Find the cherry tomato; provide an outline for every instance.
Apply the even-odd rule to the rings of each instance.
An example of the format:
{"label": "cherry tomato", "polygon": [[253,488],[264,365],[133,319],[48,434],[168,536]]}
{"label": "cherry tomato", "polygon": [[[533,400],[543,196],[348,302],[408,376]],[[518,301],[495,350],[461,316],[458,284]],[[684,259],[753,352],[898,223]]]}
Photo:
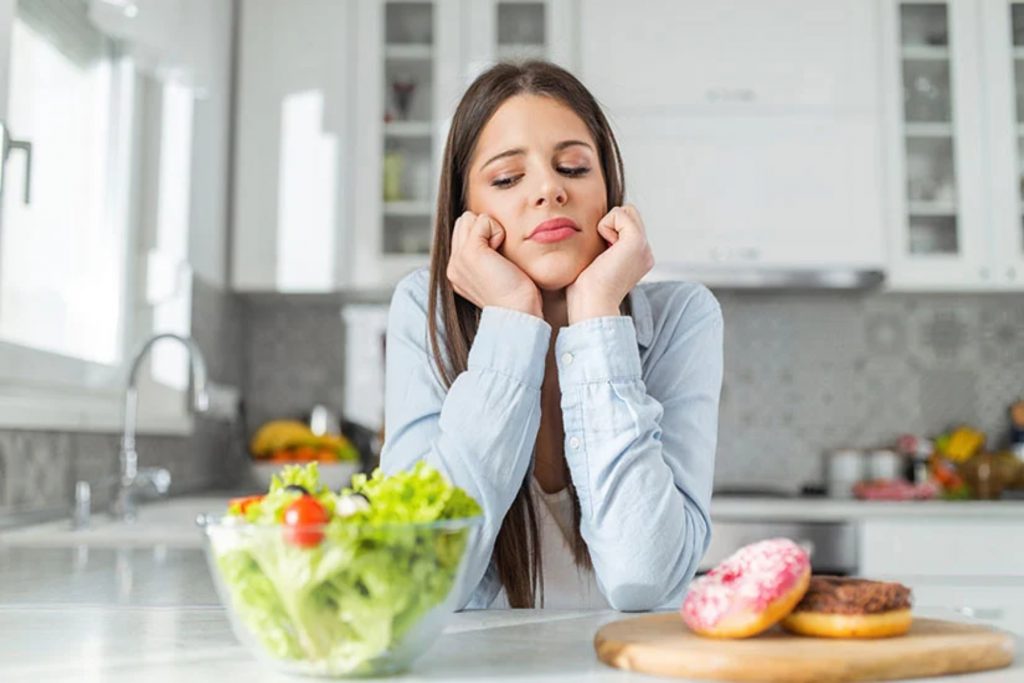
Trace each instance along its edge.
{"label": "cherry tomato", "polygon": [[292,544],[298,547],[308,548],[317,546],[323,538],[323,530],[317,527],[328,522],[328,517],[322,505],[312,497],[304,495],[294,501],[284,511],[285,539]]}

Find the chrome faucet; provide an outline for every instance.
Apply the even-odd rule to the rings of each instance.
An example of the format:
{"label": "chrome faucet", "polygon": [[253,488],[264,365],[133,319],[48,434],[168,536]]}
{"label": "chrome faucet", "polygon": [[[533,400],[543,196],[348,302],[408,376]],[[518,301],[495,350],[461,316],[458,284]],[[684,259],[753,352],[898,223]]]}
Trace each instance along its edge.
{"label": "chrome faucet", "polygon": [[184,345],[189,355],[190,367],[190,413],[204,413],[210,405],[206,387],[207,383],[206,365],[198,346],[192,338],[164,332],[148,339],[134,357],[129,372],[125,395],[124,410],[124,426],[119,454],[120,474],[111,510],[115,518],[129,522],[136,521],[136,496],[140,491],[149,490],[158,495],[166,495],[171,483],[171,474],[166,468],[149,468],[139,469],[135,441],[138,395],[137,384],[139,370],[145,357],[156,342],[165,339],[173,339]]}

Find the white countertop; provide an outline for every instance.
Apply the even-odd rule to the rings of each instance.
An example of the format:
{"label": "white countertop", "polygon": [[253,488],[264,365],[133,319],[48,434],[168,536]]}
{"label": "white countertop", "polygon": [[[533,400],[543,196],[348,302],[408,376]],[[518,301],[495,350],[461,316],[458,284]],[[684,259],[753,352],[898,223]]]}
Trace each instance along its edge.
{"label": "white countertop", "polygon": [[732,497],[723,495],[712,497],[711,514],[713,519],[728,520],[821,521],[853,521],[869,518],[907,518],[924,519],[929,518],[984,519],[1012,519],[1024,521],[1024,500],[980,501],[976,500],[958,501],[867,501],[821,497],[774,498],[770,497]]}
{"label": "white countertop", "polygon": [[[224,609],[219,604],[201,551],[169,548],[93,548],[84,553],[73,548],[0,547],[0,634],[0,681],[138,682],[181,681],[199,683],[229,680],[260,681],[300,681],[271,671],[251,657],[233,635]],[[490,610],[455,614],[439,641],[397,681],[484,680],[497,683],[581,680],[596,681],[650,681],[665,680],[611,669],[597,660],[591,643],[596,630],[607,622],[632,616],[612,611]],[[1024,679],[1024,641],[1018,640],[1018,657],[1012,668],[960,676],[922,679],[936,683],[1018,683]],[[966,621],[952,611],[921,610],[918,615]]]}
{"label": "white countertop", "polygon": [[[946,520],[1024,521],[1024,501],[929,501],[885,502],[831,499],[823,497],[784,498],[732,497],[723,495],[712,497],[711,516],[715,522],[745,521],[788,521],[805,522],[856,521],[865,519]],[[68,518],[33,525],[0,530],[0,541],[19,546],[55,547],[86,543],[95,547],[136,546],[154,546],[154,540],[171,548],[201,548],[202,537],[194,524],[197,514],[224,512],[230,495],[222,493],[169,498],[142,505],[139,510],[139,520],[135,525],[112,524],[105,513],[95,513],[92,528],[72,531]]]}

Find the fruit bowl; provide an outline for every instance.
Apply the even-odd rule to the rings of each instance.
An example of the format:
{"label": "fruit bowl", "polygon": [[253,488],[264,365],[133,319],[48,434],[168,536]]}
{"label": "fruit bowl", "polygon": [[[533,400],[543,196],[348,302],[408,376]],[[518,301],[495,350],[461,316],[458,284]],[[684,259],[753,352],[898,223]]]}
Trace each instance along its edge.
{"label": "fruit bowl", "polygon": [[[321,480],[325,485],[335,491],[348,486],[353,475],[359,471],[361,465],[356,461],[342,461],[340,462],[319,462],[318,467]],[[284,467],[291,465],[305,465],[307,462],[297,461],[264,461],[253,459],[251,463],[251,477],[260,488],[265,489],[269,488],[272,479],[275,475],[280,474]]]}
{"label": "fruit bowl", "polygon": [[[249,524],[227,516],[209,518],[204,522],[206,558],[237,638],[260,660],[291,674],[341,677],[391,674],[405,669],[436,640],[455,607],[465,563],[466,549],[473,541],[481,516],[425,523],[349,524],[341,521],[284,529],[279,525]],[[295,537],[319,540],[315,545],[294,543]]]}

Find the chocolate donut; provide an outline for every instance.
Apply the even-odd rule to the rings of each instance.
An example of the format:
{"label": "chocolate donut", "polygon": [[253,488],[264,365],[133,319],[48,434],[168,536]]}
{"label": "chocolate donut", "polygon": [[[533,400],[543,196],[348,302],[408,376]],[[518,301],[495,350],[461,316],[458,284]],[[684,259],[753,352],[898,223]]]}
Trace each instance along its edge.
{"label": "chocolate donut", "polygon": [[812,576],[807,591],[792,612],[782,620],[782,626],[793,633],[811,636],[841,638],[867,638],[890,637],[906,633],[911,625],[911,589],[899,583],[833,576]]}

